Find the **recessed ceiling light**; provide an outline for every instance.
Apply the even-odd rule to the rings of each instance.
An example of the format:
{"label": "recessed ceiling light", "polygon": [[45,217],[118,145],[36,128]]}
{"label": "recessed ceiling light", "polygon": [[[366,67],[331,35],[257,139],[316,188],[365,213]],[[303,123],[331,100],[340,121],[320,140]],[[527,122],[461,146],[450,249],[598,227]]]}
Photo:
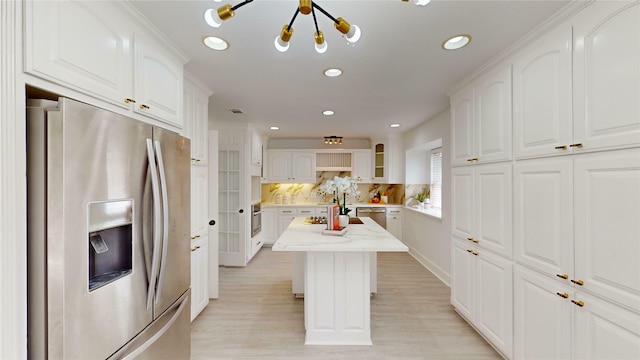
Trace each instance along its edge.
{"label": "recessed ceiling light", "polygon": [[332,110],[325,110],[324,112],[323,110],[323,115],[329,116],[334,115],[335,112]]}
{"label": "recessed ceiling light", "polygon": [[336,77],[342,75],[342,70],[338,68],[331,68],[324,70],[324,75],[328,77]]}
{"label": "recessed ceiling light", "polygon": [[223,51],[221,50],[226,50],[229,46],[226,40],[223,39],[218,37],[212,36],[208,36],[203,38],[203,43],[208,47],[214,50]]}
{"label": "recessed ceiling light", "polygon": [[452,37],[448,39],[442,43],[442,48],[446,50],[454,50],[459,49],[469,44],[471,40],[471,35],[465,34],[461,34]]}
{"label": "recessed ceiling light", "polygon": [[414,2],[416,5],[425,6],[430,3],[431,0],[414,0]]}
{"label": "recessed ceiling light", "polygon": [[275,126],[271,126],[270,129],[271,130],[279,130],[279,127]]}
{"label": "recessed ceiling light", "polygon": [[396,123],[392,124],[389,126],[392,128],[396,128],[400,127],[400,124]]}

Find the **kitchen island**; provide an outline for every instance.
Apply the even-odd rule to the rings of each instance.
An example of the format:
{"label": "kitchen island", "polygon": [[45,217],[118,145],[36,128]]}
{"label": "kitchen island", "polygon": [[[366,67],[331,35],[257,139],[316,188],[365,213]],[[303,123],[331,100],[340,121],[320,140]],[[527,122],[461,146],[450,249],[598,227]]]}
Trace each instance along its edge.
{"label": "kitchen island", "polygon": [[272,247],[272,251],[283,251],[302,252],[306,253],[304,272],[306,345],[372,345],[370,329],[370,281],[371,253],[382,252],[407,252],[409,248],[393,236],[370,218],[361,218],[363,224],[348,225],[346,233],[341,236],[322,235],[322,230],[326,228],[326,224],[305,224],[305,217],[296,217]]}

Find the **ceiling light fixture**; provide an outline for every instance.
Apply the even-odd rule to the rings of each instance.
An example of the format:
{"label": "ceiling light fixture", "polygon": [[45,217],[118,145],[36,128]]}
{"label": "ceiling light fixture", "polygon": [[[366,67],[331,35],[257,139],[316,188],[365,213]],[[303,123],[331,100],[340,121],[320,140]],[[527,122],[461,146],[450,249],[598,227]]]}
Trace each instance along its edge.
{"label": "ceiling light fixture", "polygon": [[448,50],[456,50],[468,45],[471,41],[471,35],[465,34],[460,34],[452,37],[444,41],[441,45],[443,49]]}
{"label": "ceiling light fixture", "polygon": [[275,130],[273,131],[278,130],[279,130],[279,127],[275,126],[271,126],[270,129],[271,130]]}
{"label": "ceiling light fixture", "polygon": [[343,137],[335,136],[325,136],[324,139],[324,143],[330,145],[339,144],[343,144]]}
{"label": "ceiling light fixture", "polygon": [[338,77],[338,76],[342,75],[343,71],[341,69],[337,68],[330,68],[323,71],[324,75],[328,77]]}
{"label": "ceiling light fixture", "polygon": [[321,113],[323,113],[323,115],[330,116],[335,114],[336,113],[332,110],[325,110]]}
{"label": "ceiling light fixture", "polygon": [[396,128],[400,127],[400,124],[398,123],[392,123],[394,124],[390,124],[391,129],[392,128]]}
{"label": "ceiling light fixture", "polygon": [[[274,42],[276,49],[281,52],[287,51],[289,47],[289,42],[293,34],[293,24],[299,12],[305,15],[312,14],[315,27],[314,37],[315,41],[315,48],[318,53],[324,53],[327,49],[327,43],[322,32],[318,28],[315,10],[317,9],[334,22],[334,27],[343,34],[349,43],[355,43],[361,38],[361,29],[356,25],[352,25],[340,17],[336,19],[312,0],[299,0],[299,4],[289,24],[285,24]],[[204,15],[206,23],[210,26],[216,28],[221,26],[222,22],[231,18],[235,15],[235,10],[253,1],[254,0],[245,0],[239,4],[232,6],[228,4],[220,7],[217,10],[211,9],[206,10]]]}
{"label": "ceiling light fixture", "polygon": [[227,49],[229,46],[226,40],[223,39],[218,37],[212,36],[207,36],[203,38],[203,43],[208,47],[214,50],[222,51]]}

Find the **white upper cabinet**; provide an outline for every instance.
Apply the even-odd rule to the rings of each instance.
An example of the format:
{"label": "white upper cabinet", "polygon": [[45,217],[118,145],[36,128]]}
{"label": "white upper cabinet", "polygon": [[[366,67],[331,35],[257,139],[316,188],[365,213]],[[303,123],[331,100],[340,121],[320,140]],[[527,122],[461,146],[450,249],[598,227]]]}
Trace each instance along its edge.
{"label": "white upper cabinet", "polygon": [[499,68],[451,96],[452,142],[452,165],[462,165],[510,160],[512,156],[512,140],[511,131],[512,127],[511,104],[511,65]]}
{"label": "white upper cabinet", "polygon": [[316,181],[315,175],[316,156],[315,151],[299,150],[294,151],[280,150],[268,150],[269,160],[267,164],[268,168],[268,181],[279,182],[312,183]]}
{"label": "white upper cabinet", "polygon": [[124,100],[133,96],[132,67],[132,42],[133,32],[131,26],[123,20],[123,13],[111,2],[59,1],[25,1],[25,68],[26,72],[75,89],[124,108],[131,107]]}
{"label": "white upper cabinet", "polygon": [[352,177],[359,177],[363,183],[370,183],[372,179],[371,171],[372,167],[371,163],[372,157],[370,150],[354,150],[352,153]]}
{"label": "white upper cabinet", "polygon": [[251,162],[253,165],[262,166],[263,148],[263,144],[261,135],[257,131],[253,130],[251,132]]}
{"label": "white upper cabinet", "polygon": [[533,43],[515,57],[513,64],[513,128],[514,155],[515,159],[530,157],[566,153],[573,139],[572,116],[572,80],[571,76],[572,66],[572,27],[564,25],[558,28]]}
{"label": "white upper cabinet", "polygon": [[390,135],[386,137],[371,138],[372,148],[372,170],[373,172],[371,182],[376,183],[380,183],[399,184],[404,182],[404,151],[401,137],[394,135]]}
{"label": "white upper cabinet", "polygon": [[171,57],[157,44],[140,34],[136,34],[134,39],[135,63],[134,72],[135,76],[134,97],[136,101],[134,105],[134,111],[163,121],[180,128],[183,126],[182,108],[183,88],[183,64],[178,60]]}
{"label": "white upper cabinet", "polygon": [[574,143],[582,144],[580,151],[636,146],[640,145],[640,52],[640,6],[639,2],[602,1],[593,4],[576,16],[574,24]]}
{"label": "white upper cabinet", "polygon": [[25,45],[25,72],[108,103],[163,122],[177,128],[182,128],[183,76],[183,65],[186,60],[169,46],[164,46],[159,36],[153,36],[139,23],[134,23],[129,16],[128,4],[124,2],[94,1],[25,1]]}

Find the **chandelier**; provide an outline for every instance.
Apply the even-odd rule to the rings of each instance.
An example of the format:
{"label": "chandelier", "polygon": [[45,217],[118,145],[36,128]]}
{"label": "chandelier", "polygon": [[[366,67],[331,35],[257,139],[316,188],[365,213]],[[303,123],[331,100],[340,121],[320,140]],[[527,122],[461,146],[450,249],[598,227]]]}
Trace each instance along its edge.
{"label": "chandelier", "polygon": [[327,144],[331,145],[336,144],[342,144],[343,142],[343,137],[333,136],[325,136],[324,139],[324,143]]}
{"label": "chandelier", "polygon": [[[327,43],[324,38],[323,32],[319,30],[317,22],[315,10],[318,10],[334,22],[334,27],[343,34],[349,43],[354,43],[358,41],[361,35],[360,28],[356,25],[351,25],[341,17],[335,18],[314,2],[316,1],[309,0],[299,0],[299,4],[289,24],[284,25],[281,32],[275,39],[274,44],[276,49],[281,52],[287,51],[289,47],[289,42],[293,34],[293,24],[299,12],[305,15],[312,14],[314,22],[315,28],[314,36],[315,40],[315,48],[318,53],[324,53],[327,49]],[[246,0],[234,6],[228,4],[222,6],[216,10],[212,9],[205,10],[205,20],[209,26],[217,28],[221,26],[222,22],[229,19],[235,15],[235,10],[253,1],[254,0]]]}

